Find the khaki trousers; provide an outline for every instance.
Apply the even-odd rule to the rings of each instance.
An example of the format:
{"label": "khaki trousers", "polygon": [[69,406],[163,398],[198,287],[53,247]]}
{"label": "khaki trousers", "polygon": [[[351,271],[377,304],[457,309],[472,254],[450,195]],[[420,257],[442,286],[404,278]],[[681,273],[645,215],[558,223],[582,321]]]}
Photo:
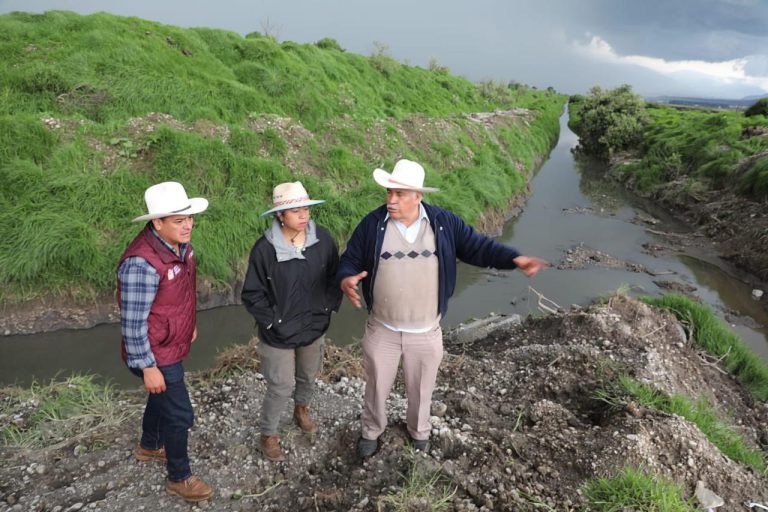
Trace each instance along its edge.
{"label": "khaki trousers", "polygon": [[402,356],[407,402],[406,422],[408,431],[412,438],[418,440],[425,440],[429,438],[431,427],[429,422],[431,401],[438,370],[443,354],[442,331],[439,325],[430,331],[417,334],[392,331],[377,321],[368,319],[362,343],[364,367],[366,375],[366,382],[363,411],[361,419],[363,439],[376,440],[387,427],[386,401],[396,378],[399,364]]}
{"label": "khaki trousers", "polygon": [[267,388],[262,405],[260,420],[260,431],[262,435],[267,436],[277,434],[281,416],[289,400],[293,395],[295,405],[309,405],[315,390],[315,380],[322,367],[324,348],[324,335],[309,345],[293,349],[285,349],[272,347],[261,341],[257,346],[257,351],[260,356],[261,363],[260,368],[267,384]]}

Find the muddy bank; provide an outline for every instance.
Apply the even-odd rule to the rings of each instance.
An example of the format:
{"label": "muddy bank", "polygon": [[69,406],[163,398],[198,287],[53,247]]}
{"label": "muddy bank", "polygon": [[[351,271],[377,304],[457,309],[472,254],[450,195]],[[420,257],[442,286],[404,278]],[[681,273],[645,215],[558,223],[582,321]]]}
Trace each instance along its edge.
{"label": "muddy bank", "polygon": [[[766,450],[768,443],[768,404],[755,402],[736,381],[703,357],[672,315],[619,295],[606,304],[515,324],[509,321],[479,337],[446,336],[446,355],[437,380],[431,453],[417,456],[408,450],[404,426],[405,402],[400,379],[388,403],[390,426],[383,436],[381,450],[365,462],[354,454],[363,389],[358,358],[352,349],[330,350],[313,409],[321,428],[313,438],[299,433],[286,410],[280,432],[288,461],[276,464],[265,461],[257,451],[259,412],[265,386],[254,362],[252,346],[229,356],[228,367],[240,366],[246,371],[228,376],[220,369],[193,381],[192,392],[197,420],[190,439],[193,468],[217,488],[217,494],[199,510],[393,510],[402,490],[419,474],[432,478],[431,492],[410,502],[408,510],[429,510],[439,495],[445,497],[448,510],[539,510],[544,506],[559,510],[574,510],[586,505],[580,490],[588,478],[611,475],[626,465],[641,467],[679,483],[689,498],[699,481],[726,501],[722,511],[741,510],[743,500],[768,501],[768,477],[727,457],[692,424],[678,416],[636,406],[612,407],[594,395],[624,374],[667,393],[707,398],[744,438],[750,448]],[[189,510],[189,506],[163,492],[163,467],[135,462],[130,455],[138,436],[138,417],[111,431],[92,433],[52,451],[1,449],[0,510]],[[15,404],[19,413],[0,420],[21,422],[34,411],[34,404]],[[140,413],[141,393],[126,394],[127,408]]]}
{"label": "muddy bank", "polygon": [[[765,203],[753,201],[724,190],[704,190],[703,186],[684,180],[671,181],[652,194],[644,193],[638,189],[631,175],[624,180],[625,187],[642,196],[649,197],[696,229],[698,235],[703,235],[717,244],[717,249],[724,259],[728,260],[752,276],[752,284],[764,286],[768,281],[768,214]],[[615,170],[631,159],[622,154],[611,163],[611,167]],[[614,176],[621,173],[613,172]]]}
{"label": "muddy bank", "polygon": [[[114,293],[104,293],[91,301],[85,302],[64,297],[48,298],[43,300],[18,304],[7,304],[0,306],[0,336],[48,332],[64,329],[86,329],[99,324],[119,322],[120,316]],[[240,303],[239,296],[245,272],[241,272],[233,284],[225,286],[215,286],[210,282],[205,280],[198,282],[198,310],[203,310]]]}

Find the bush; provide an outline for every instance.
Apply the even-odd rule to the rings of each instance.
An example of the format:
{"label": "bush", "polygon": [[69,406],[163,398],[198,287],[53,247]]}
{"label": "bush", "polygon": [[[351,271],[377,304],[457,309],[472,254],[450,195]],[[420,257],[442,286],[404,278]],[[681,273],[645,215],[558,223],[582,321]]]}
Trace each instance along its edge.
{"label": "bush", "polygon": [[750,117],[754,116],[761,115],[768,117],[768,97],[764,97],[757,101],[745,111],[745,116]]}
{"label": "bush", "polygon": [[345,51],[335,39],[331,38],[322,38],[314,44],[321,49],[327,49],[336,50],[341,52]]}
{"label": "bush", "polygon": [[579,125],[580,149],[585,153],[604,159],[609,158],[613,152],[633,147],[641,141],[644,129],[649,123],[649,118],[645,110],[645,104],[641,97],[633,93],[630,85],[623,85],[613,90],[603,90],[599,87],[594,87],[590,90],[590,94],[582,103],[579,113]]}

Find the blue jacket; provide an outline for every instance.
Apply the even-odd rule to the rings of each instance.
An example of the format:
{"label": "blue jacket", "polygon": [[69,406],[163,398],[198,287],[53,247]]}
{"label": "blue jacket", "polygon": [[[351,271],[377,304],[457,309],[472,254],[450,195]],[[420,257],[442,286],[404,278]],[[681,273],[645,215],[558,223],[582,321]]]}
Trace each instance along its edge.
{"label": "blue jacket", "polygon": [[[515,249],[499,243],[477,232],[456,215],[450,211],[422,202],[435,235],[436,249],[439,265],[439,295],[438,306],[440,314],[444,317],[447,310],[448,300],[454,292],[456,281],[456,259],[480,267],[493,267],[499,269],[516,269],[513,259],[520,255]],[[341,258],[337,275],[337,281],[357,274],[364,270],[369,273],[363,281],[363,294],[369,313],[373,305],[373,290],[380,253],[386,229],[386,206],[383,205],[364,217],[354,231]]]}

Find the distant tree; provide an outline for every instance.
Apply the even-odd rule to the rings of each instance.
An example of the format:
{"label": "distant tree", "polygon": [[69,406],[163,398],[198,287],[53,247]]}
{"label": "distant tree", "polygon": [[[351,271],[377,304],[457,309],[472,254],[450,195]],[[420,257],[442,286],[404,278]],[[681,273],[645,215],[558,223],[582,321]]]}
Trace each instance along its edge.
{"label": "distant tree", "polygon": [[588,95],[583,101],[579,110],[579,141],[580,150],[602,159],[608,159],[613,152],[629,148],[639,143],[644,129],[650,121],[645,109],[645,103],[643,99],[632,91],[631,86],[625,84],[613,90],[604,90],[597,86],[593,87]]}
{"label": "distant tree", "polygon": [[261,33],[266,37],[274,41],[278,43],[280,36],[282,28],[270,22],[269,18],[266,18],[260,22],[261,28]]}
{"label": "distant tree", "polygon": [[314,44],[321,49],[331,49],[343,52],[345,51],[335,39],[331,38],[322,38]]}
{"label": "distant tree", "polygon": [[429,65],[429,69],[435,73],[444,74],[448,74],[450,71],[448,67],[440,64],[437,58],[433,56],[430,58]]}
{"label": "distant tree", "polygon": [[745,116],[750,117],[758,115],[762,115],[768,117],[768,97],[765,97],[758,100],[745,111]]}

